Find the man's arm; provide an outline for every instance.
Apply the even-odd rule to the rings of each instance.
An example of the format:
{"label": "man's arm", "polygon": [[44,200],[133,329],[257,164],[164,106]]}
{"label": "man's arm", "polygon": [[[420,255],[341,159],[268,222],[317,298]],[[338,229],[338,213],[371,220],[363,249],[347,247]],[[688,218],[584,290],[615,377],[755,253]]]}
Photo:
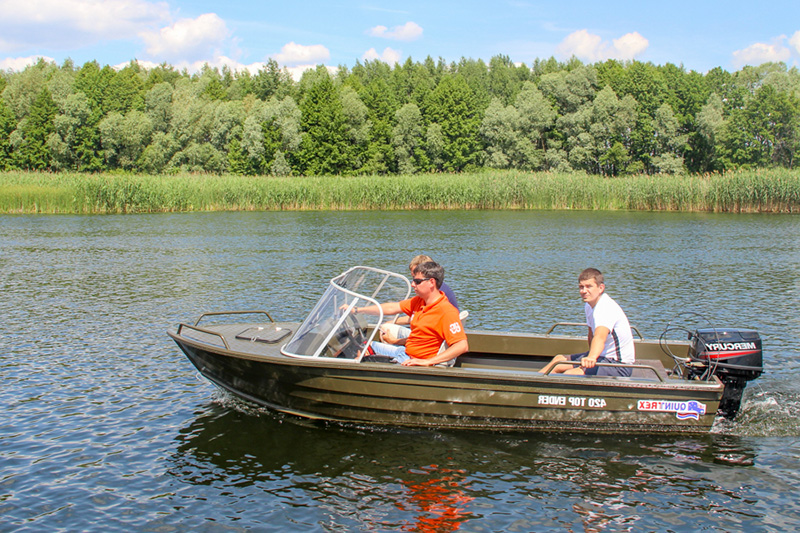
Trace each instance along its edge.
{"label": "man's arm", "polygon": [[380,335],[381,341],[388,344],[399,345],[405,345],[408,337],[399,338],[394,335],[390,332],[388,326],[387,328],[385,324],[380,327]]}
{"label": "man's arm", "polygon": [[594,367],[599,356],[603,351],[607,337],[610,333],[610,330],[604,326],[599,326],[595,328],[594,334],[589,333],[589,340],[590,348],[587,356],[581,359],[581,367],[586,368],[592,368]]}
{"label": "man's arm", "polygon": [[353,310],[354,313],[358,313],[370,315],[379,315],[379,306],[383,311],[383,315],[391,315],[403,313],[399,302],[387,302],[381,304],[378,306],[375,305],[362,307],[355,307]]}

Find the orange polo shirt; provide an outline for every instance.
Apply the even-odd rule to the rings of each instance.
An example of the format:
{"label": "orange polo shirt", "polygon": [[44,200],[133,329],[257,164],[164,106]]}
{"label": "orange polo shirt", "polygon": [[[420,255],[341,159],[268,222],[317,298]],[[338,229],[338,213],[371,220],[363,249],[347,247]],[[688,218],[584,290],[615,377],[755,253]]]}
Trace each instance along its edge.
{"label": "orange polo shirt", "polygon": [[424,306],[424,301],[418,296],[400,302],[401,310],[411,317],[410,327],[411,331],[406,343],[406,354],[412,358],[425,359],[431,358],[437,355],[444,340],[451,346],[459,341],[468,339],[459,317],[459,312],[447,299],[443,292],[438,299],[428,306]]}

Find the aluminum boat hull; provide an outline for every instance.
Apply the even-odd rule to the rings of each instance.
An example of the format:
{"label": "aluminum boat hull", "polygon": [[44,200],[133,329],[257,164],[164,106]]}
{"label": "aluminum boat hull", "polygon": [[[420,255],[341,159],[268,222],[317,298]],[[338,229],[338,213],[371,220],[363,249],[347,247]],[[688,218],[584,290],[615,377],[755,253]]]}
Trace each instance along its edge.
{"label": "aluminum boat hull", "polygon": [[[237,338],[241,332],[262,328],[296,330],[298,323],[231,324],[196,328],[183,324],[167,332],[203,377],[237,397],[280,412],[305,418],[368,425],[497,430],[584,430],[610,432],[706,432],[712,427],[725,386],[715,377],[706,381],[685,379],[665,373],[673,361],[662,353],[656,341],[636,341],[638,367],[631,378],[544,375],[537,372],[555,353],[576,353],[586,349],[586,337],[467,331],[471,352],[460,357],[454,367],[407,367],[389,363],[340,360],[333,358],[305,359],[285,356],[280,349],[281,343],[266,343]],[[679,342],[671,346],[673,353],[685,352],[688,347]]]}

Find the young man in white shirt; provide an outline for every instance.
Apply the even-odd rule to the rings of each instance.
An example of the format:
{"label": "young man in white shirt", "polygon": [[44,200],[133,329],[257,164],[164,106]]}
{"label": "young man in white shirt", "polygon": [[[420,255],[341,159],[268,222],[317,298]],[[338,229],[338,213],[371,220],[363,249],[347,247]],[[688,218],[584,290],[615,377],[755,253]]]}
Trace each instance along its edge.
{"label": "young man in white shirt", "polygon": [[[585,303],[586,320],[589,327],[588,335],[589,351],[569,356],[558,355],[539,372],[546,373],[554,366],[552,373],[561,373],[573,375],[630,377],[633,369],[622,366],[597,366],[597,363],[631,364],[635,363],[635,352],[632,333],[627,317],[622,309],[611,297],[606,294],[603,274],[598,269],[588,268],[579,275],[579,291],[582,299]],[[580,361],[580,366],[557,364],[565,361]]]}

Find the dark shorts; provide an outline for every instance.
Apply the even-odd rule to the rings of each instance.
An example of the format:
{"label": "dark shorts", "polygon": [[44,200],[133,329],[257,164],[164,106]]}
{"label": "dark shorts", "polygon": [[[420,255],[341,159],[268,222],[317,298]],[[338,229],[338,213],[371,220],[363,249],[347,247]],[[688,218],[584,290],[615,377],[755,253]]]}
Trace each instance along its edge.
{"label": "dark shorts", "polygon": [[[606,366],[595,366],[595,367],[584,369],[584,374],[588,376],[601,376],[624,377],[630,377],[632,374],[632,368],[621,366],[608,367]],[[569,357],[569,360],[574,361],[579,361],[589,353],[587,351],[582,353],[574,354]],[[597,363],[618,363],[618,361],[599,356]]]}

